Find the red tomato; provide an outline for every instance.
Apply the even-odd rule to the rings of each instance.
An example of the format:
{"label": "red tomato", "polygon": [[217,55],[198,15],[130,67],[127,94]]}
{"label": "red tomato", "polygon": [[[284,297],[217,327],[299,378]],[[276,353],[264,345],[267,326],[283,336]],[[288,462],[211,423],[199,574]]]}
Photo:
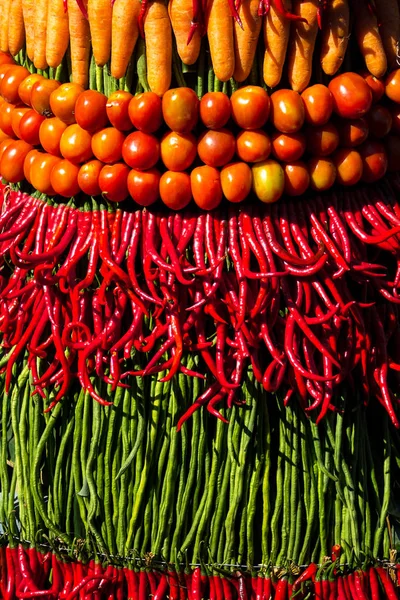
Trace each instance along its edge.
{"label": "red tomato", "polygon": [[0,142],[0,161],[3,154],[6,150],[15,140],[12,138],[9,137]]}
{"label": "red tomato", "polygon": [[168,169],[172,171],[184,171],[190,167],[197,155],[197,141],[194,135],[190,133],[179,133],[169,131],[162,137],[160,150],[161,154],[161,159],[166,167]]}
{"label": "red tomato", "polygon": [[6,101],[11,103],[16,104],[20,99],[18,91],[19,86],[26,77],[30,75],[29,71],[24,67],[19,65],[15,65],[7,71],[0,84],[0,94]]}
{"label": "red tomato", "polygon": [[292,90],[282,89],[283,90],[278,90],[271,95],[271,110],[270,119],[274,127],[279,131],[283,133],[294,133],[300,130],[303,125],[305,118],[305,110],[304,103],[300,95],[296,92]]}
{"label": "red tomato", "polygon": [[30,104],[34,110],[47,117],[52,115],[50,104],[50,99],[51,93],[59,87],[60,87],[60,82],[55,80],[42,78],[33,83],[30,94]]}
{"label": "red tomato", "polygon": [[105,165],[102,169],[99,176],[99,186],[103,195],[105,196],[108,201],[115,202],[122,202],[129,196],[127,181],[128,180],[129,168],[123,163],[116,163],[112,165]]}
{"label": "red tomato", "polygon": [[323,191],[329,189],[334,184],[336,177],[336,168],[332,160],[325,158],[313,157],[308,162],[308,168],[310,176],[310,184],[312,188],[319,191]]}
{"label": "red tomato", "polygon": [[20,121],[19,126],[20,135],[21,139],[30,144],[35,146],[40,144],[40,139],[39,135],[40,127],[45,118],[44,116],[40,115],[32,109],[28,109],[28,110],[22,117]]}
{"label": "red tomato", "polygon": [[325,85],[320,84],[316,84],[309,87],[302,92],[301,96],[304,103],[305,111],[305,121],[310,124],[320,126],[326,124],[329,120],[331,116],[333,108],[333,101],[331,93]]}
{"label": "red tomato", "polygon": [[17,138],[21,139],[20,128],[20,123],[22,118],[25,114],[31,110],[29,107],[19,106],[15,106],[11,113],[11,126],[13,130],[14,134]]}
{"label": "red tomato", "polygon": [[[41,154],[37,149],[33,149],[27,154],[24,160],[23,168],[24,174],[24,178],[30,183],[31,183],[31,179],[30,174],[32,164],[37,155]],[[0,151],[0,155],[1,157],[1,153]]]}
{"label": "red tomato", "polygon": [[128,109],[129,118],[133,126],[140,131],[147,133],[154,133],[160,128],[163,122],[162,107],[162,102],[160,97],[153,92],[144,92],[133,97],[130,102]]}
{"label": "red tomato", "polygon": [[212,129],[219,129],[225,126],[231,115],[231,103],[228,96],[222,92],[208,92],[201,98],[199,107],[201,120],[206,127]]}
{"label": "red tomato", "polygon": [[122,154],[122,147],[125,140],[125,135],[117,129],[113,127],[109,127],[93,133],[91,144],[93,155],[99,160],[105,163],[109,163],[110,164],[121,160]]}
{"label": "red tomato", "polygon": [[1,51],[0,54],[0,65],[5,64],[9,64],[13,65],[17,63],[16,62],[14,58],[9,54]]}
{"label": "red tomato", "polygon": [[10,139],[10,136],[9,136],[4,132],[0,129],[0,142],[4,141],[6,139]]}
{"label": "red tomato", "polygon": [[32,73],[25,78],[20,84],[18,88],[18,94],[22,102],[27,106],[31,106],[30,97],[33,84],[45,78],[43,76],[36,73]]}
{"label": "red tomato", "polygon": [[101,194],[101,190],[99,186],[99,179],[100,173],[105,164],[98,160],[91,160],[84,164],[79,168],[78,179],[78,184],[81,190],[86,194],[90,196],[96,196]]}
{"label": "red tomato", "polygon": [[1,86],[1,82],[5,76],[15,65],[9,64],[10,63],[6,63],[4,64],[0,64],[0,84]]}
{"label": "red tomato", "polygon": [[372,93],[372,103],[374,104],[379,101],[383,96],[385,92],[385,82],[381,79],[377,78],[367,71],[363,71],[361,74],[370,88]]}
{"label": "red tomato", "polygon": [[397,103],[400,103],[400,69],[396,69],[387,75],[385,82],[385,92],[388,98]]}
{"label": "red tomato", "polygon": [[181,133],[188,133],[193,130],[197,123],[199,114],[199,100],[195,92],[191,88],[182,87],[169,90],[162,96],[162,111],[163,117],[168,127],[173,131]]}
{"label": "red tomato", "polygon": [[329,122],[322,126],[310,127],[306,127],[307,151],[312,155],[321,157],[330,155],[335,151],[339,144],[339,132],[333,123]]}
{"label": "red tomato", "polygon": [[77,124],[68,125],[63,133],[60,140],[60,151],[62,156],[67,159],[76,164],[82,163],[92,158],[93,154],[91,145],[92,137],[90,133],[82,128]]}
{"label": "red tomato", "polygon": [[128,131],[132,129],[132,123],[129,114],[129,106],[132,99],[133,95],[125,91],[120,90],[112,93],[109,97],[106,106],[107,117],[112,125],[117,129],[121,131]]}
{"label": "red tomato", "polygon": [[253,185],[253,190],[258,198],[265,203],[272,203],[277,201],[282,196],[284,189],[284,172],[281,166],[278,162],[271,159],[252,165]]}
{"label": "red tomato", "polygon": [[0,174],[7,182],[16,183],[24,180],[25,177],[24,172],[24,162],[27,155],[32,149],[32,146],[21,140],[17,140],[9,144],[2,154],[0,162]]}
{"label": "red tomato", "polygon": [[130,167],[141,170],[147,170],[156,165],[160,157],[160,142],[156,136],[140,131],[135,131],[128,135],[123,143],[122,152],[123,159]]}
{"label": "red tomato", "polygon": [[76,165],[67,160],[61,159],[52,169],[50,177],[50,181],[53,188],[56,193],[64,197],[71,197],[77,195],[80,191],[80,187],[78,181],[79,166]]}
{"label": "red tomato", "polygon": [[392,116],[389,109],[379,104],[374,104],[371,108],[366,117],[369,129],[369,134],[378,138],[382,138],[386,136],[391,130],[392,126]]}
{"label": "red tomato", "polygon": [[39,137],[40,143],[45,151],[56,156],[61,156],[60,143],[61,138],[64,132],[67,128],[66,124],[56,117],[48,118],[42,121],[39,130]]}
{"label": "red tomato", "polygon": [[388,161],[385,146],[380,141],[368,140],[359,147],[359,151],[362,159],[363,165],[362,181],[369,183],[375,182],[380,179],[385,175],[388,165]]}
{"label": "red tomato", "polygon": [[30,172],[31,184],[40,192],[49,195],[55,195],[55,192],[51,184],[51,172],[54,166],[60,161],[60,157],[45,153],[38,153],[33,158],[30,167]]}
{"label": "red tomato", "polygon": [[366,114],[371,107],[372,99],[372,93],[370,88],[363,77],[355,73],[348,72],[337,76],[329,84],[329,89],[333,97],[333,109],[339,116],[350,119],[356,119]]}
{"label": "red tomato", "polygon": [[244,162],[235,162],[229,164],[222,168],[220,175],[222,191],[227,200],[231,202],[238,203],[246,199],[250,193],[252,188],[252,171],[248,164]]}
{"label": "red tomato", "polygon": [[50,94],[50,109],[55,116],[68,125],[75,123],[75,106],[77,99],[84,89],[80,84],[72,83],[65,83],[61,85]]}
{"label": "red tomato", "polygon": [[391,134],[386,137],[384,141],[386,152],[388,159],[388,172],[393,172],[400,171],[400,136]]}
{"label": "red tomato", "polygon": [[245,162],[251,163],[263,161],[269,157],[271,150],[271,142],[269,136],[262,130],[241,130],[237,136],[236,141],[236,152],[239,158]]}
{"label": "red tomato", "polygon": [[75,105],[75,118],[76,122],[81,128],[90,132],[95,132],[109,125],[108,120],[106,107],[107,103],[107,97],[102,93],[92,90],[86,90],[78,96]]}
{"label": "red tomato", "polygon": [[230,162],[234,155],[236,146],[234,134],[230,130],[223,128],[218,130],[207,130],[201,134],[198,140],[198,145],[197,150],[200,158],[207,166],[218,167],[223,166]]}
{"label": "red tomato", "polygon": [[147,171],[140,171],[135,169],[131,169],[128,176],[128,190],[130,195],[136,203],[142,206],[148,206],[156,202],[160,198],[159,187],[161,175],[158,169],[153,168]]}
{"label": "red tomato", "polygon": [[276,132],[271,136],[272,146],[272,152],[275,157],[276,158],[281,161],[288,162],[297,161],[303,154],[306,148],[306,139],[303,133],[300,132],[291,134],[287,134]]}
{"label": "red tomato", "polygon": [[290,196],[299,196],[305,193],[310,184],[310,176],[306,164],[302,161],[293,161],[295,162],[288,163],[284,165],[284,193]]}
{"label": "red tomato", "polygon": [[336,177],[339,184],[347,186],[356,184],[361,178],[363,171],[363,165],[360,153],[351,148],[340,148],[333,157],[333,161],[337,170]]}
{"label": "red tomato", "polygon": [[369,132],[368,124],[365,118],[359,118],[361,119],[347,120],[337,120],[337,126],[339,133],[340,145],[346,147],[354,147],[359,145],[367,139]]}
{"label": "red tomato", "polygon": [[191,187],[194,201],[202,210],[213,210],[221,203],[223,195],[222,190],[220,173],[219,170],[214,167],[206,165],[203,165],[192,170],[190,176]]}
{"label": "red tomato", "polygon": [[260,86],[249,85],[245,87],[240,88],[233,93],[231,97],[231,104],[232,116],[238,126],[244,129],[259,129],[263,127],[268,120],[270,109],[270,99],[266,91]]}
{"label": "red tomato", "polygon": [[12,127],[12,113],[15,107],[11,104],[4,101],[0,105],[0,127],[3,132],[12,137],[16,137]]}
{"label": "red tomato", "polygon": [[159,189],[161,199],[165,205],[174,210],[179,210],[184,208],[189,204],[192,199],[191,181],[189,175],[184,172],[179,172],[167,171],[161,175]]}

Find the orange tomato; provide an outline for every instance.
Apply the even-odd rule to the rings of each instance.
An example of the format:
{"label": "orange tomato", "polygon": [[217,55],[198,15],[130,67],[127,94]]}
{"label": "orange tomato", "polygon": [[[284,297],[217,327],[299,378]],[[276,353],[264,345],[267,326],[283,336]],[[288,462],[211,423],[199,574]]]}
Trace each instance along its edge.
{"label": "orange tomato", "polygon": [[213,210],[221,203],[223,195],[222,190],[220,172],[214,167],[206,165],[203,165],[192,170],[190,177],[193,198],[196,204],[203,210]]}
{"label": "orange tomato", "polygon": [[252,188],[252,171],[248,164],[244,162],[235,162],[229,164],[222,168],[220,176],[223,195],[231,202],[238,203],[246,199],[250,193]]}

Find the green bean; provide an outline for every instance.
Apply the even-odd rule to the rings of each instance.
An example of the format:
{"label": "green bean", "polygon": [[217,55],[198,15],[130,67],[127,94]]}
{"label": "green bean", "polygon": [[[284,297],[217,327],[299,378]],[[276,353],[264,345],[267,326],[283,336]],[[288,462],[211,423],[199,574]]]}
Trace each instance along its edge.
{"label": "green bean", "polygon": [[[83,484],[80,457],[81,441],[82,435],[83,417],[84,405],[90,397],[88,393],[82,387],[75,408],[75,426],[73,438],[72,461],[72,468],[74,480],[75,497],[77,502],[81,521],[85,530],[87,529],[86,514],[86,508],[83,497],[79,493],[82,488]],[[80,523],[75,519],[74,534],[82,536],[83,534]]]}
{"label": "green bean", "polygon": [[93,426],[92,435],[86,466],[85,473],[89,491],[89,504],[87,516],[87,523],[88,529],[93,535],[100,549],[105,549],[105,543],[102,535],[95,521],[98,516],[99,506],[98,484],[95,480],[93,470],[98,453],[102,430],[102,420],[101,416],[102,408],[100,404],[92,399],[93,406],[92,417]]}
{"label": "green bean", "polygon": [[292,443],[291,464],[290,485],[291,489],[290,496],[290,520],[289,541],[287,555],[288,559],[293,559],[293,553],[296,535],[297,517],[297,507],[299,503],[297,494],[298,490],[298,471],[299,467],[298,463],[299,459],[299,422],[297,412],[297,408],[293,406],[293,434]]}
{"label": "green bean", "polygon": [[271,561],[274,566],[276,564],[278,545],[280,540],[279,529],[279,521],[283,506],[283,480],[282,463],[285,450],[285,438],[284,423],[280,420],[279,425],[279,445],[276,474],[276,490],[275,505],[271,520]]}
{"label": "green bean", "polygon": [[284,462],[283,502],[281,535],[280,540],[281,544],[280,551],[277,558],[276,563],[277,566],[283,566],[287,557],[287,552],[289,539],[289,525],[291,505],[290,504],[290,500],[291,470],[292,472],[291,461],[293,437],[293,415],[291,410],[288,410],[283,407],[281,410],[282,418],[284,425],[284,435],[285,441],[283,458]]}
{"label": "green bean", "polygon": [[391,492],[391,472],[390,468],[391,458],[391,449],[389,429],[388,418],[386,411],[383,417],[383,431],[384,435],[383,440],[383,497],[379,520],[375,533],[373,547],[373,556],[375,557],[379,556],[379,550],[381,545],[387,518]]}
{"label": "green bean", "polygon": [[267,564],[269,556],[269,534],[271,505],[270,496],[270,481],[271,459],[271,439],[270,420],[267,402],[263,397],[262,406],[262,427],[265,432],[264,443],[265,443],[264,450],[265,456],[262,480],[262,517],[261,540],[261,549],[262,557],[261,561],[263,565]]}
{"label": "green bean", "polygon": [[[264,425],[268,427],[268,423],[264,423],[266,408],[266,399],[258,391],[256,398],[257,406],[257,418],[255,444],[255,459],[254,466],[250,469],[251,473],[250,489],[249,494],[247,515],[246,530],[248,549],[247,563],[253,566],[256,556],[254,546],[254,523],[256,514],[259,489],[264,483],[261,478],[263,470],[266,471],[266,457],[265,438]],[[268,488],[267,489],[267,502],[269,501]],[[262,489],[262,494],[265,492]]]}

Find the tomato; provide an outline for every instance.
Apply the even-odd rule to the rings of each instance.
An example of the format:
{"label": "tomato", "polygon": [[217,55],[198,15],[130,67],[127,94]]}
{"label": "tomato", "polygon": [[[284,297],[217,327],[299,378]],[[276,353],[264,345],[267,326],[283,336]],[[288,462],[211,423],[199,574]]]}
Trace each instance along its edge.
{"label": "tomato", "polygon": [[333,157],[333,161],[337,170],[336,177],[339,184],[347,186],[356,184],[361,179],[363,171],[363,165],[360,153],[351,148],[340,148]]}
{"label": "tomato", "polygon": [[339,116],[350,119],[356,119],[366,114],[370,108],[372,103],[372,93],[370,88],[363,77],[355,73],[349,72],[338,75],[329,82],[329,89],[333,97],[333,109]]}
{"label": "tomato", "polygon": [[8,64],[15,65],[16,63],[15,59],[9,54],[5,52],[0,51],[0,65],[4,64]]}
{"label": "tomato", "polygon": [[339,145],[339,132],[333,123],[329,122],[321,126],[311,127],[307,127],[305,132],[307,143],[307,151],[314,156],[327,156],[333,153]]}
{"label": "tomato", "polygon": [[41,78],[32,84],[30,96],[30,104],[38,113],[48,117],[52,115],[50,104],[50,99],[51,93],[62,85],[57,80]]}
{"label": "tomato", "polygon": [[92,137],[88,131],[82,128],[77,124],[72,124],[67,127],[61,136],[60,143],[60,151],[62,156],[67,159],[76,164],[82,163],[92,158],[93,154],[91,145]]}
{"label": "tomato", "polygon": [[86,90],[78,96],[75,105],[75,118],[76,122],[81,128],[90,132],[95,132],[109,125],[108,120],[106,107],[107,103],[107,97],[103,94],[94,90]]}
{"label": "tomato", "polygon": [[184,171],[190,167],[197,155],[197,141],[194,135],[190,133],[181,133],[169,131],[162,137],[160,150],[161,154],[161,159],[166,167],[168,169],[172,171]]}
{"label": "tomato", "polygon": [[51,184],[51,172],[54,166],[60,161],[60,157],[45,153],[38,153],[33,157],[30,167],[30,172],[31,184],[40,192],[49,195],[55,195],[55,192]]}
{"label": "tomato", "polygon": [[392,120],[392,131],[393,131],[400,134],[400,106],[395,104],[391,104],[389,108],[391,114]]}
{"label": "tomato", "polygon": [[190,176],[191,187],[194,201],[202,210],[213,210],[221,203],[223,195],[222,190],[220,173],[219,170],[214,167],[206,165],[202,165],[192,170]]}
{"label": "tomato", "polygon": [[44,116],[40,115],[32,109],[27,108],[29,109],[22,117],[19,124],[19,128],[20,138],[26,142],[34,146],[40,144],[40,140],[39,133],[40,127],[45,118]]}
{"label": "tomato", "polygon": [[28,107],[18,105],[20,106],[15,106],[11,112],[11,126],[15,136],[21,140],[20,127],[20,123],[23,116],[32,109]]}
{"label": "tomato", "polygon": [[12,127],[12,113],[15,108],[13,104],[8,103],[4,101],[0,105],[0,127],[3,132],[12,137],[16,137],[14,131]]}
{"label": "tomato", "polygon": [[79,167],[67,160],[61,159],[52,169],[50,177],[51,184],[56,194],[66,197],[71,197],[77,195],[80,191],[78,180]]}
{"label": "tomato", "polygon": [[269,136],[262,130],[241,130],[236,138],[236,152],[239,158],[245,162],[250,163],[264,161],[269,157],[271,150],[271,142]]}
{"label": "tomato", "polygon": [[369,134],[378,138],[382,138],[386,136],[391,130],[392,126],[392,116],[388,108],[379,104],[374,104],[371,108],[366,117],[369,129]]}
{"label": "tomato", "polygon": [[0,161],[3,154],[6,150],[15,140],[12,138],[9,137],[0,142]]}
{"label": "tomato", "polygon": [[272,152],[276,159],[286,162],[290,162],[298,160],[303,154],[306,148],[306,139],[303,133],[301,132],[291,134],[287,134],[276,132],[271,136],[272,146]]}
{"label": "tomato", "polygon": [[50,108],[53,114],[68,125],[75,123],[75,106],[77,99],[84,89],[80,84],[72,83],[65,83],[61,85],[50,94]]}
{"label": "tomato", "polygon": [[310,176],[310,184],[312,188],[319,191],[323,191],[329,189],[334,184],[336,177],[336,168],[332,160],[327,158],[313,157],[308,162],[308,168]]}
{"label": "tomato", "polygon": [[368,140],[359,147],[359,150],[363,164],[362,182],[371,183],[380,179],[385,175],[388,165],[388,160],[385,147],[381,141]]}
{"label": "tomato", "polygon": [[265,203],[272,203],[277,201],[282,196],[284,189],[284,172],[280,164],[274,160],[268,159],[268,160],[257,163],[252,166],[253,184],[253,190],[258,198]]}
{"label": "tomato", "polygon": [[393,172],[400,171],[400,136],[391,134],[386,137],[384,141],[386,152],[388,159],[388,172]]}
{"label": "tomato", "polygon": [[93,155],[99,160],[105,163],[113,163],[122,159],[122,147],[125,140],[125,135],[117,129],[113,127],[109,127],[93,133],[91,144]]}
{"label": "tomato", "polygon": [[341,120],[337,122],[337,126],[339,133],[340,145],[346,147],[354,147],[359,145],[367,139],[369,132],[368,124],[366,118],[358,118],[360,119],[348,120]]}
{"label": "tomato", "polygon": [[200,158],[206,165],[214,167],[220,167],[230,162],[234,155],[236,146],[234,134],[230,130],[224,128],[216,130],[207,130],[200,135],[197,148],[198,154]]}
{"label": "tomato", "polygon": [[130,195],[136,203],[142,206],[148,206],[156,202],[160,198],[159,189],[161,174],[158,169],[153,168],[146,171],[140,171],[135,169],[131,169],[128,176],[128,190]]}
{"label": "tomato", "polygon": [[16,183],[24,180],[24,161],[29,151],[32,151],[32,146],[21,140],[15,140],[6,148],[2,154],[0,162],[0,174],[7,182]]}
{"label": "tomato", "polygon": [[128,112],[131,123],[137,129],[146,133],[154,133],[160,128],[163,122],[162,105],[162,101],[160,97],[153,92],[144,92],[133,97],[130,101],[128,108]]}
{"label": "tomato", "polygon": [[212,129],[219,129],[225,126],[231,115],[231,103],[228,96],[222,92],[208,92],[201,98],[199,107],[200,117],[201,120],[206,127]]}
{"label": "tomato", "polygon": [[326,124],[330,119],[333,109],[333,102],[332,95],[327,86],[320,84],[316,84],[307,88],[302,92],[301,96],[304,103],[305,111],[305,121],[312,125],[320,126]]}
{"label": "tomato", "polygon": [[101,190],[99,186],[99,179],[100,173],[105,164],[98,160],[91,160],[80,166],[78,176],[78,183],[81,190],[86,194],[90,196],[96,196],[101,194]]}
{"label": "tomato", "polygon": [[0,95],[8,102],[15,104],[20,101],[18,90],[19,86],[26,77],[31,73],[25,67],[18,65],[13,66],[7,71],[0,84]]}
{"label": "tomato", "polygon": [[385,82],[381,79],[377,78],[367,71],[364,71],[359,74],[363,77],[370,88],[372,93],[372,103],[374,104],[380,101],[383,96],[385,92]]}
{"label": "tomato", "polygon": [[132,99],[133,95],[126,91],[119,90],[112,93],[107,100],[106,109],[107,116],[111,124],[117,129],[121,131],[128,131],[132,129],[132,123],[129,114],[129,106]]}
{"label": "tomato", "polygon": [[162,97],[162,112],[164,120],[169,128],[173,131],[181,133],[188,133],[193,130],[197,123],[199,114],[199,100],[195,92],[191,88],[182,87],[168,90]]}
{"label": "tomato", "polygon": [[31,178],[30,174],[31,170],[31,167],[37,155],[41,154],[37,149],[33,149],[27,154],[24,160],[23,169],[24,173],[24,177],[30,184],[31,182]]}
{"label": "tomato", "polygon": [[238,126],[244,129],[259,129],[263,127],[268,120],[270,109],[270,99],[266,91],[260,86],[249,85],[238,89],[231,95],[231,105],[232,115],[234,120]]}
{"label": "tomato", "polygon": [[13,68],[18,65],[14,65],[7,63],[3,63],[5,64],[0,64],[0,84],[1,86],[1,82],[7,73]]}
{"label": "tomato", "polygon": [[385,82],[385,92],[387,97],[394,102],[400,103],[400,69],[396,69],[387,75]]}
{"label": "tomato", "polygon": [[189,175],[185,172],[179,172],[167,171],[161,175],[159,186],[159,190],[161,199],[166,206],[174,210],[179,210],[184,208],[189,204],[192,199],[191,181]]}
{"label": "tomato", "polygon": [[105,165],[102,169],[99,176],[99,186],[103,195],[105,196],[108,201],[115,202],[122,202],[129,196],[127,181],[128,180],[129,168],[124,163],[120,162],[112,165]]}
{"label": "tomato", "polygon": [[37,73],[32,73],[25,78],[20,84],[18,88],[18,94],[22,102],[27,106],[31,106],[30,97],[33,84],[44,79],[45,78]]}
{"label": "tomato", "polygon": [[299,196],[305,193],[310,184],[310,176],[306,164],[302,161],[294,161],[284,165],[284,193],[290,196]]}
{"label": "tomato", "polygon": [[10,136],[9,136],[4,132],[0,129],[0,143],[4,141],[6,139],[10,139]]}
{"label": "tomato", "polygon": [[274,127],[279,131],[283,133],[294,133],[300,130],[303,125],[305,118],[305,110],[304,103],[300,95],[296,92],[292,90],[282,89],[274,92],[271,96],[271,108],[270,119]]}
{"label": "tomato", "polygon": [[151,134],[145,133],[141,131],[135,131],[127,136],[123,144],[122,151],[123,160],[131,167],[141,170],[146,170],[151,168],[156,165],[160,157],[160,143],[157,137]]}
{"label": "tomato", "polygon": [[41,124],[39,130],[39,137],[40,143],[45,151],[56,156],[61,156],[60,145],[61,137],[68,126],[55,116],[51,118],[46,118]]}
{"label": "tomato", "polygon": [[250,193],[252,188],[252,171],[248,164],[244,162],[235,162],[229,164],[222,168],[220,176],[221,180],[222,192],[229,202],[239,203],[246,199]]}

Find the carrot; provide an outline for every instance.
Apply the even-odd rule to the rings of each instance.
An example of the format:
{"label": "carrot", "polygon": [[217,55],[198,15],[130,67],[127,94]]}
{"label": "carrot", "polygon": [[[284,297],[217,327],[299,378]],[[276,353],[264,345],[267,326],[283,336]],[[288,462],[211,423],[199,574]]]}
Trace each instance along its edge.
{"label": "carrot", "polygon": [[208,0],[206,14],[206,27],[212,63],[215,75],[220,81],[228,81],[233,75],[235,67],[235,60],[233,36],[233,19],[229,5],[228,0]]}
{"label": "carrot", "polygon": [[8,34],[11,4],[11,0],[2,0],[1,2],[2,6],[0,28],[0,50],[3,52],[9,52]]}
{"label": "carrot", "polygon": [[34,0],[22,0],[22,9],[24,25],[25,29],[26,47],[26,52],[28,57],[32,62],[34,59],[35,33],[34,20]]}
{"label": "carrot", "polygon": [[25,30],[22,9],[22,0],[11,0],[10,15],[8,33],[8,41],[9,51],[13,56],[17,55],[24,46],[25,42]]}
{"label": "carrot", "polygon": [[[270,8],[267,14],[264,18],[263,27],[263,32],[265,49],[263,67],[263,75],[264,81],[271,89],[280,83],[289,39],[290,26],[290,22],[276,7],[275,0],[271,0]],[[291,1],[287,0],[283,2],[285,10],[291,11]]]}
{"label": "carrot", "polygon": [[193,4],[193,0],[170,0],[168,4],[168,10],[177,46],[178,54],[184,64],[191,65],[195,63],[200,53],[201,39],[200,31],[198,25],[194,30],[189,44],[187,43],[190,35],[192,23],[194,19]]}
{"label": "carrot", "polygon": [[46,56],[46,60],[49,66],[52,67],[57,68],[61,63],[69,44],[69,35],[68,14],[64,9],[64,0],[49,0],[47,23]]}
{"label": "carrot", "polygon": [[90,32],[88,20],[84,16],[75,0],[68,0],[69,29],[70,41],[71,66],[72,74],[72,81],[86,88],[88,85],[89,78],[90,42]]}
{"label": "carrot", "polygon": [[238,82],[242,82],[249,76],[253,63],[262,23],[262,17],[258,15],[259,0],[242,0],[238,9],[239,18],[243,25],[243,30],[235,19],[234,24],[234,41],[235,67],[233,76]]}
{"label": "carrot", "polygon": [[48,0],[35,0],[34,5],[34,32],[35,38],[34,61],[34,65],[36,69],[46,69],[48,66],[46,59],[46,38],[48,6]]}
{"label": "carrot", "polygon": [[397,61],[399,54],[400,32],[400,13],[398,3],[394,0],[375,0],[376,11],[379,23],[381,37],[385,51],[389,70],[396,67]]}
{"label": "carrot", "polygon": [[[97,66],[103,66],[109,61],[111,53],[111,35],[112,9],[111,0],[88,0],[88,15],[93,53]],[[126,43],[126,39],[131,33],[126,30],[120,43]]]}
{"label": "carrot", "polygon": [[334,76],[339,69],[343,61],[347,48],[349,37],[349,9],[348,0],[331,0],[324,9],[323,20],[320,61],[323,70],[327,75]]}
{"label": "carrot", "polygon": [[354,13],[356,17],[354,20],[354,27],[356,39],[360,50],[364,58],[367,68],[372,75],[376,77],[382,77],[385,73],[387,69],[387,61],[380,34],[375,13],[368,4],[369,0],[354,0]]}
{"label": "carrot", "polygon": [[[138,17],[140,12],[141,4],[140,0],[116,0],[113,6],[112,13],[111,53],[111,75],[118,79],[124,76],[126,71],[138,38],[139,32]],[[125,34],[129,31],[129,35]]]}
{"label": "carrot", "polygon": [[149,3],[144,19],[144,25],[146,56],[147,76],[148,83],[151,90],[161,97],[170,87],[172,71],[172,30],[167,7],[162,0],[155,0]]}
{"label": "carrot", "polygon": [[310,80],[312,72],[312,61],[316,38],[318,31],[318,0],[307,0],[303,2],[300,0],[294,2],[293,12],[306,20],[306,22],[297,21],[292,23],[291,27],[288,54],[288,76],[289,82],[293,90],[300,92],[306,88]]}

